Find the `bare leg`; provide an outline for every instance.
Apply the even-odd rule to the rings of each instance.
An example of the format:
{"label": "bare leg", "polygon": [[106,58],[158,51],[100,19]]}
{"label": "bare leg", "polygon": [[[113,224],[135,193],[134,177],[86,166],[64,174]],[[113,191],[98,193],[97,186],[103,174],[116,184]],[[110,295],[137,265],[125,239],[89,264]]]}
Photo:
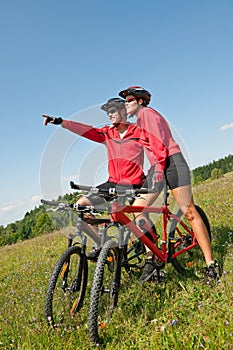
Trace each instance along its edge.
{"label": "bare leg", "polygon": [[[159,194],[160,193],[156,193],[154,194],[146,194],[139,197],[134,201],[133,206],[151,206],[157,198]],[[149,231],[151,228],[151,222],[149,221],[147,216],[142,212],[143,213],[135,213],[136,222],[138,225],[139,220],[143,219],[145,221],[145,225],[144,227],[146,231]],[[153,257],[153,253],[151,252],[149,248],[145,247],[146,249],[147,254],[147,258],[151,258]]]}
{"label": "bare leg", "polygon": [[[161,281],[163,274],[162,270],[158,267],[158,260],[156,263],[156,258],[153,253],[149,248],[145,247],[146,248],[147,258],[146,258],[142,273],[139,279],[140,284],[142,284],[156,276],[158,281]],[[158,197],[160,193],[157,193],[153,194],[148,194],[136,199],[133,205],[137,206],[151,206]],[[145,223],[143,226],[143,230],[144,229],[151,234],[153,234],[152,226],[150,221],[147,215],[146,216],[143,212],[141,213],[135,213],[137,226],[138,225],[139,227],[138,223],[140,219],[143,219]],[[157,239],[154,244],[157,245]]]}
{"label": "bare leg", "polygon": [[195,233],[197,240],[201,248],[205,258],[207,264],[213,261],[213,257],[208,232],[204,223],[196,209],[193,201],[192,192],[191,186],[183,186],[172,190],[173,195],[183,213],[190,223],[192,228]]}

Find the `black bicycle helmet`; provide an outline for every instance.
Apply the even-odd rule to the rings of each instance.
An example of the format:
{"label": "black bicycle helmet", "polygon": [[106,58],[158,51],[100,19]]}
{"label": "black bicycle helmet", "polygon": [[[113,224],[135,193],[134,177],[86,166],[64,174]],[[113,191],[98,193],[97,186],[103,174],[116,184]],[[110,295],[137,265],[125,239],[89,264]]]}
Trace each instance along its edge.
{"label": "black bicycle helmet", "polygon": [[136,97],[137,98],[142,98],[145,102],[146,105],[148,105],[150,101],[151,97],[151,94],[145,89],[141,87],[137,86],[132,86],[128,88],[124,90],[123,90],[119,93],[119,97],[120,96],[125,99],[128,95],[132,95]]}
{"label": "black bicycle helmet", "polygon": [[120,109],[125,108],[125,101],[123,99],[119,98],[112,98],[110,99],[109,99],[106,103],[101,106],[101,109],[105,111],[106,112],[107,112],[109,108],[113,107],[117,107],[115,108]]}

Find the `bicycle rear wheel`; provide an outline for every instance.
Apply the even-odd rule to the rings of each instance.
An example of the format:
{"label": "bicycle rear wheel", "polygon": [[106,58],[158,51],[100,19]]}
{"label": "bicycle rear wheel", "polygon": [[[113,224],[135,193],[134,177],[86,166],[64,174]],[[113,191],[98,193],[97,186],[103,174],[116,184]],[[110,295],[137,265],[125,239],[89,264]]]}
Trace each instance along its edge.
{"label": "bicycle rear wheel", "polygon": [[101,335],[102,335],[107,324],[111,322],[112,315],[117,305],[120,284],[121,268],[120,250],[116,247],[116,243],[112,240],[108,240],[103,246],[100,253],[96,267],[91,292],[89,318],[89,333],[91,341],[98,344]]}
{"label": "bicycle rear wheel", "polygon": [[[191,249],[172,259],[171,258],[171,262],[174,267],[179,273],[183,273],[189,269],[195,268],[202,268],[204,264],[203,254],[198,245],[195,249]],[[169,256],[171,257],[172,255],[180,250],[185,248],[191,244],[193,239],[191,235],[182,227],[180,223],[173,219],[171,225],[169,235]],[[211,236],[210,225],[207,217],[205,213],[199,206],[195,205],[195,206],[205,225],[207,229],[210,240],[211,242]],[[182,218],[182,222],[187,226],[190,231],[192,231],[191,226],[187,219],[181,217],[184,215],[180,209],[176,215],[176,217]]]}
{"label": "bicycle rear wheel", "polygon": [[66,326],[71,323],[74,316],[82,307],[87,284],[88,272],[88,267],[86,255],[81,252],[81,247],[74,245],[66,250],[61,256],[55,266],[52,274],[50,280],[46,296],[45,309],[45,316],[47,324],[55,328]]}

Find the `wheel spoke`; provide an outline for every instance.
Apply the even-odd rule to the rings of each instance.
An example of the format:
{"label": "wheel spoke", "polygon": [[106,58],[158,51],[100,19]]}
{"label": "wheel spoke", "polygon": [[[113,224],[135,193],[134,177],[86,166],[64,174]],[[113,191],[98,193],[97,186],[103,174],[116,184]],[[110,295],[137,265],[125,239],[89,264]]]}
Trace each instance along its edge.
{"label": "wheel spoke", "polygon": [[76,246],[73,246],[63,253],[55,266],[51,277],[46,296],[45,311],[45,315],[47,323],[52,326],[57,328],[59,324],[60,326],[67,326],[71,323],[74,316],[82,306],[87,284],[88,268],[86,256],[82,255],[80,247]]}

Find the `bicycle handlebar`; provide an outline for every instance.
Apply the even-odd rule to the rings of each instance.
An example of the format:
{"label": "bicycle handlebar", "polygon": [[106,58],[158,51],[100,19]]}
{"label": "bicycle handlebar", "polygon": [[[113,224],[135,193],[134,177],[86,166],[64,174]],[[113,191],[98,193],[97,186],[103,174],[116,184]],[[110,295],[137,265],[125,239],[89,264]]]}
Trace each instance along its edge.
{"label": "bicycle handlebar", "polygon": [[90,193],[100,194],[105,195],[103,194],[114,195],[129,195],[134,196],[132,195],[142,194],[155,193],[155,191],[151,189],[146,188],[134,189],[127,189],[110,187],[109,189],[103,188],[98,188],[90,186],[75,184],[72,180],[70,183],[71,188],[74,189],[78,190],[92,192]]}
{"label": "bicycle handlebar", "polygon": [[[112,187],[108,189],[104,188],[98,188],[90,186],[75,184],[72,180],[70,183],[71,188],[73,189],[90,192],[94,194],[105,195],[110,195],[114,196],[118,195],[131,196],[131,197],[135,196],[139,194],[143,194],[154,193],[154,190],[146,188],[135,189],[131,189],[117,188]],[[56,207],[57,210],[64,210],[72,208],[74,208],[80,211],[95,211],[95,210],[94,206],[85,206],[73,204],[64,203],[60,202],[41,199],[41,203],[49,206]]]}
{"label": "bicycle handlebar", "polygon": [[41,203],[47,205],[54,207],[58,207],[56,208],[61,209],[73,208],[74,206],[73,204],[69,204],[60,202],[45,200],[46,199],[41,199]]}
{"label": "bicycle handlebar", "polygon": [[77,204],[72,204],[64,203],[60,202],[52,201],[41,199],[41,202],[42,204],[54,207],[56,207],[57,210],[61,210],[73,208],[79,211],[96,212],[94,206],[90,206]]}

